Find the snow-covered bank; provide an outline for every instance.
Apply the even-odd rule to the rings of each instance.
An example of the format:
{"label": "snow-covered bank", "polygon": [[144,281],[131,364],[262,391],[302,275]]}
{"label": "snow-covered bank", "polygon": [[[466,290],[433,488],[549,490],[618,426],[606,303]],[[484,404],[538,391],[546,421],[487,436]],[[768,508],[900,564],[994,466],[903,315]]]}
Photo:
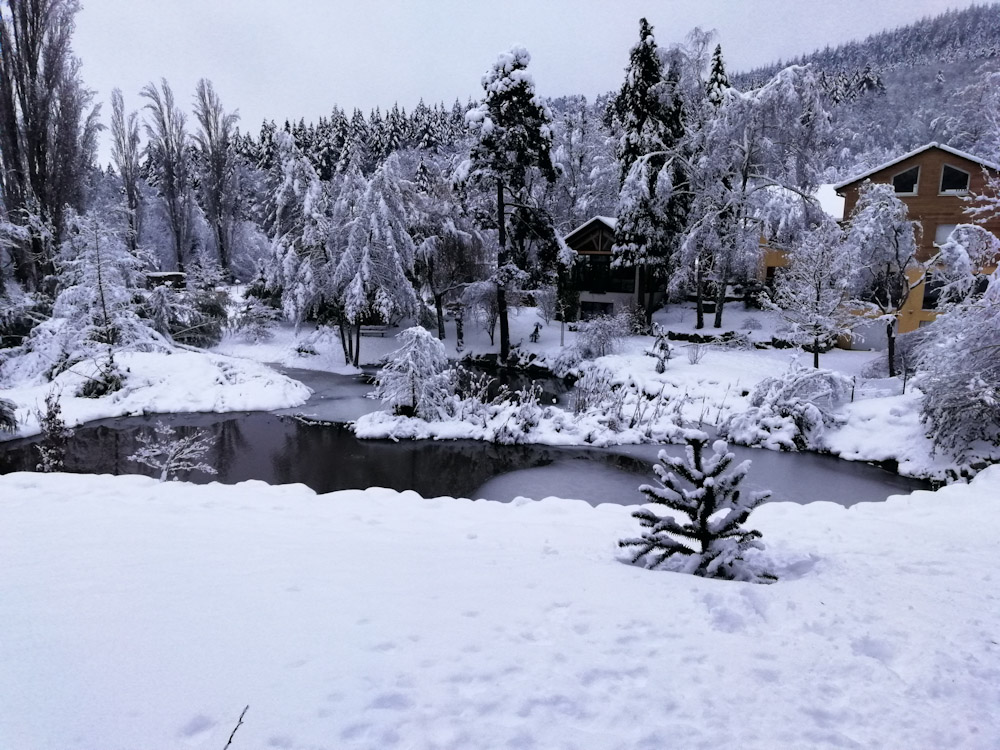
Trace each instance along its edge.
{"label": "snow-covered bank", "polygon": [[0,585],[4,636],[0,641],[0,745],[14,749],[223,747],[244,705],[250,706],[233,748],[458,748],[481,747],[610,748],[942,747],[990,750],[1000,745],[1000,646],[1000,601],[994,584],[1000,469],[992,466],[971,483],[845,509],[827,503],[766,505],[753,514],[781,580],[771,587],[728,583],[639,569],[617,562],[616,540],[638,528],[627,508],[551,499],[536,503],[474,503],[373,489],[318,496],[300,486],[160,484],[142,477],[17,474],[0,477]]}
{"label": "snow-covered bank", "polygon": [[45,411],[45,396],[53,390],[59,394],[63,418],[70,427],[103,418],[153,413],[224,412],[277,409],[301,405],[308,399],[310,392],[306,386],[253,361],[197,351],[177,349],[168,352],[123,352],[116,355],[116,362],[124,377],[122,389],[101,398],[84,398],[76,395],[89,372],[90,363],[80,363],[47,382],[39,378],[1,390],[0,394],[17,404],[18,432],[12,435],[0,433],[0,439],[30,436],[39,432],[37,410]]}

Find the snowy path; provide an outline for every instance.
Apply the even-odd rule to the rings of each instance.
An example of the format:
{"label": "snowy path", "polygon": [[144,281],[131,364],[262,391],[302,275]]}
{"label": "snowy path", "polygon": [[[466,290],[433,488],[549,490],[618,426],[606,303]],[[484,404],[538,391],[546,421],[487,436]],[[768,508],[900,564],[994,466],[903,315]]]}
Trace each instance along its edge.
{"label": "snowy path", "polygon": [[222,748],[244,705],[251,705],[233,748],[718,748],[995,748],[1000,745],[1000,607],[993,565],[1000,525],[994,506],[1000,491],[1000,469],[993,467],[974,483],[845,510],[830,504],[764,506],[754,515],[783,581],[767,588],[641,570],[616,562],[615,539],[636,530],[627,508],[554,500],[529,504],[469,503],[373,489],[317,496],[300,486],[158,484],[146,478],[16,474],[0,478],[0,664],[0,746],[13,750]]}

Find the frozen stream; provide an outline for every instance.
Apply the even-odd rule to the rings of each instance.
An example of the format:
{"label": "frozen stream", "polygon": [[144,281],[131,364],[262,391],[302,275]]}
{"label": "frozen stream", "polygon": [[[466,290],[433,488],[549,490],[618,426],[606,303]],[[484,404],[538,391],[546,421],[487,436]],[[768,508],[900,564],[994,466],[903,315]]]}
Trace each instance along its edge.
{"label": "frozen stream", "polygon": [[[200,473],[189,477],[194,482],[220,481],[230,483],[256,478],[271,483],[304,483],[319,492],[375,486],[414,490],[427,497],[443,495],[506,500],[519,496],[539,498],[552,495],[589,501],[628,504],[643,502],[637,485],[654,481],[650,466],[660,449],[679,454],[681,447],[647,445],[597,449],[494,445],[477,441],[358,441],[345,425],[325,423],[350,421],[378,407],[378,403],[364,396],[371,389],[365,378],[295,370],[285,372],[312,387],[315,394],[306,405],[280,413],[191,414],[166,416],[175,427],[211,429],[218,441],[207,460],[220,472],[215,478]],[[738,457],[754,459],[747,482],[751,489],[772,489],[775,500],[802,502],[825,500],[847,505],[862,501],[881,501],[891,494],[908,492],[927,485],[872,466],[809,453],[782,453],[736,447]],[[102,420],[77,429],[67,461],[68,470],[92,473],[149,473],[126,459],[136,449],[138,436],[151,430],[156,416]],[[31,470],[38,459],[31,439],[0,444],[0,472]],[[294,414],[325,422],[321,424],[297,419]]]}

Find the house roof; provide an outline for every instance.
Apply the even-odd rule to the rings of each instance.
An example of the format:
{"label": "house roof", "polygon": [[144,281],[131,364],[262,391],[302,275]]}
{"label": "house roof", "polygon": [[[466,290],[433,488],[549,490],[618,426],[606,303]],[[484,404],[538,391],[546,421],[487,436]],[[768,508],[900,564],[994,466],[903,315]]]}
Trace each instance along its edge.
{"label": "house roof", "polygon": [[613,231],[616,225],[616,217],[595,216],[574,229],[564,236],[564,242],[568,242],[576,235],[590,228],[593,224],[598,223],[602,224]]}
{"label": "house roof", "polygon": [[931,142],[927,144],[902,155],[895,159],[877,166],[861,174],[833,186],[834,190],[838,192],[849,185],[867,178],[873,174],[903,161],[932,148],[937,148],[958,157],[974,162],[991,169],[1000,171],[1000,165],[985,160],[975,155],[935,142]]}

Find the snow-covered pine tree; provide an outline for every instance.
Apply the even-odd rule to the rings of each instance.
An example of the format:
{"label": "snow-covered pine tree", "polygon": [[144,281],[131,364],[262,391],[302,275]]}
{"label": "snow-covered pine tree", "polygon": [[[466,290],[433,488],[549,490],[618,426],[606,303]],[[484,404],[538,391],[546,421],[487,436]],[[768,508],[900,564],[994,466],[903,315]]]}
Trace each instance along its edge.
{"label": "snow-covered pine tree", "polygon": [[59,283],[62,288],[53,305],[53,315],[65,321],[62,329],[65,367],[83,360],[94,360],[100,374],[83,389],[87,394],[97,396],[118,389],[120,382],[114,358],[116,352],[126,349],[146,349],[162,346],[163,340],[138,317],[136,301],[145,279],[140,261],[130,253],[119,235],[105,222],[95,217],[72,215],[68,238],[62,251]]}
{"label": "snow-covered pine tree", "polygon": [[889,377],[896,377],[895,353],[897,314],[912,292],[923,280],[926,265],[917,260],[916,222],[909,219],[906,205],[897,197],[891,184],[874,184],[866,181],[860,188],[858,201],[849,220],[847,243],[857,260],[854,281],[858,302],[869,307],[879,314],[886,327]]}
{"label": "snow-covered pine tree", "polygon": [[376,171],[364,194],[356,220],[352,224],[347,245],[332,277],[331,288],[342,309],[343,316],[354,328],[353,365],[358,366],[360,359],[360,327],[370,319],[390,322],[396,318],[412,314],[418,305],[416,295],[407,275],[413,270],[414,246],[408,231],[399,177],[397,156],[386,160]]}
{"label": "snow-covered pine tree", "polygon": [[712,105],[717,107],[722,104],[725,90],[731,87],[725,69],[721,48],[721,44],[716,46],[711,58],[709,78],[707,85],[707,99]]}
{"label": "snow-covered pine tree", "polygon": [[551,159],[551,115],[545,103],[537,96],[532,78],[526,69],[531,57],[524,47],[516,46],[501,54],[482,80],[485,96],[483,103],[467,111],[466,122],[478,137],[471,151],[471,167],[494,185],[496,192],[495,225],[498,231],[497,284],[500,330],[500,359],[505,362],[509,356],[510,338],[507,308],[507,291],[502,281],[515,275],[512,271],[525,269],[504,269],[510,262],[507,239],[507,209],[508,197],[522,206],[530,205],[526,195],[527,179],[530,171],[537,168],[546,180],[553,181],[556,175]]}
{"label": "snow-covered pine tree", "polygon": [[653,293],[667,271],[666,267],[676,248],[677,238],[685,226],[690,202],[685,171],[675,151],[681,142],[685,131],[683,103],[680,88],[680,70],[675,60],[665,73],[651,27],[643,17],[640,21],[640,41],[631,49],[624,84],[608,107],[608,122],[622,131],[616,148],[621,188],[616,211],[614,258],[617,264],[640,267],[642,291],[646,299],[647,320],[651,319]]}
{"label": "snow-covered pine tree", "polygon": [[68,442],[74,435],[74,431],[66,426],[61,414],[61,405],[58,394],[53,390],[45,396],[45,411],[37,410],[37,416],[41,430],[41,441],[36,445],[39,455],[39,462],[36,466],[36,470],[40,472],[55,472],[63,470]]}
{"label": "snow-covered pine tree", "polygon": [[855,257],[844,244],[842,230],[833,220],[827,218],[811,229],[804,239],[787,253],[788,265],[779,270],[775,282],[773,304],[792,328],[792,337],[796,344],[812,347],[814,367],[819,369],[819,353],[832,346],[838,336],[848,333],[860,320],[847,305],[852,296],[851,277],[855,269]]}
{"label": "snow-covered pine tree", "polygon": [[141,447],[126,459],[144,465],[159,471],[159,481],[166,481],[180,472],[199,471],[210,474],[217,474],[217,470],[212,466],[199,460],[215,445],[216,439],[205,430],[195,430],[184,436],[176,437],[177,431],[164,421],[157,421],[152,435],[140,434],[137,440]]}
{"label": "snow-covered pine tree", "polygon": [[386,357],[385,363],[376,376],[375,396],[398,414],[431,420],[438,416],[442,401],[448,390],[448,381],[444,373],[449,364],[443,343],[422,327],[416,326],[407,329],[400,334],[401,346]]}
{"label": "snow-covered pine tree", "polygon": [[631,561],[649,568],[660,568],[707,577],[764,583],[775,581],[775,577],[748,564],[742,557],[747,550],[763,548],[760,531],[742,528],[751,512],[770,496],[769,492],[743,493],[740,488],[751,463],[748,459],[733,468],[735,457],[723,440],[714,441],[711,456],[704,456],[709,440],[708,434],[691,429],[686,436],[687,447],[684,457],[673,457],[661,450],[658,456],[660,462],[653,467],[659,486],[643,485],[638,489],[653,503],[664,506],[688,517],[680,522],[673,515],[661,516],[645,508],[632,514],[646,530],[640,537],[619,540],[620,548],[638,548]]}

